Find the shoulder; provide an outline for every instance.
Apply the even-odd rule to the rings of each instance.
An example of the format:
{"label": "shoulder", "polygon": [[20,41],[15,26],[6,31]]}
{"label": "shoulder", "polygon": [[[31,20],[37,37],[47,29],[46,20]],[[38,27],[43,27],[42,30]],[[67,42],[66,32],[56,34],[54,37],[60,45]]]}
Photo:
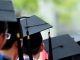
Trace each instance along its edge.
{"label": "shoulder", "polygon": [[44,59],[48,59],[48,53],[44,50],[40,52],[40,57],[44,60]]}

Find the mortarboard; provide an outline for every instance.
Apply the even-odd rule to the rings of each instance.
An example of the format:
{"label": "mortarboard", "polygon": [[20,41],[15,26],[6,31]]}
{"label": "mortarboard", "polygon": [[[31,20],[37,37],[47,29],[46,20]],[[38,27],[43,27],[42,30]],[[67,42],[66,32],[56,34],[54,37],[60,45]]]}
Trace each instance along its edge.
{"label": "mortarboard", "polygon": [[7,21],[13,22],[17,21],[16,18],[15,13],[13,8],[12,1],[0,0],[0,21],[5,21],[9,22]]}
{"label": "mortarboard", "polygon": [[40,32],[47,29],[52,27],[52,26],[45,22],[40,18],[34,15],[35,16],[27,17],[20,17],[24,19],[20,20],[21,25],[22,27],[23,33],[23,37],[27,36],[26,35],[27,27],[29,31],[29,35],[34,34],[38,32]]}
{"label": "mortarboard", "polygon": [[[27,36],[27,40],[29,40],[30,38],[29,38],[30,36],[28,36],[42,31],[51,28],[52,26],[42,20],[42,19],[39,18],[40,18],[34,15],[30,17],[20,17],[20,18],[18,18],[20,20],[21,26],[22,27],[23,37]],[[30,60],[33,60],[31,55],[33,55],[30,53],[29,57],[30,57]],[[32,49],[30,48],[30,50]],[[31,51],[30,51],[31,52]]]}
{"label": "mortarboard", "polygon": [[[62,35],[60,36],[54,37],[51,39],[52,43],[53,55],[54,60],[57,60],[69,57],[75,55],[80,54],[80,49],[79,45],[75,42],[73,38],[71,38],[67,33],[66,35]],[[46,49],[47,53],[49,49],[48,46],[48,40],[44,40],[45,45]]]}

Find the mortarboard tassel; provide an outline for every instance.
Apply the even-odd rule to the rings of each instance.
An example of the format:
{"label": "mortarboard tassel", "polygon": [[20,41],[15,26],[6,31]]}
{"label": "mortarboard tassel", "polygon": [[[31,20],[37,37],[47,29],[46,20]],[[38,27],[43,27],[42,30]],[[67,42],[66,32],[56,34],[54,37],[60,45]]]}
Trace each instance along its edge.
{"label": "mortarboard tassel", "polygon": [[49,41],[49,54],[48,58],[49,60],[53,60],[53,57],[52,46],[50,34],[50,29],[48,33],[49,38],[48,43]]}
{"label": "mortarboard tassel", "polygon": [[[22,31],[21,26],[18,27],[20,27],[20,31],[15,35],[17,35],[17,39],[18,49],[19,60],[24,60],[23,57],[23,50],[21,44],[21,39],[22,39],[20,35],[22,35]],[[17,20],[19,24],[20,25],[20,19],[19,21],[17,17]],[[19,34],[19,32],[20,32],[20,33]]]}
{"label": "mortarboard tassel", "polygon": [[[32,51],[30,41],[30,37],[28,29],[28,26],[27,29],[27,33],[26,31],[27,36],[27,40],[29,40],[28,44],[29,42],[29,59],[32,60],[33,60],[32,53],[31,49]],[[27,19],[26,21],[26,26],[27,24]]]}
{"label": "mortarboard tassel", "polygon": [[[29,42],[29,59],[32,60],[33,60],[32,54],[31,49],[32,51],[30,41],[30,36],[28,34],[27,36],[27,40],[29,40],[28,44]],[[27,34],[29,33],[27,30]]]}
{"label": "mortarboard tassel", "polygon": [[23,53],[21,45],[20,37],[20,33],[17,33],[17,38],[18,50],[19,60],[23,60]]}

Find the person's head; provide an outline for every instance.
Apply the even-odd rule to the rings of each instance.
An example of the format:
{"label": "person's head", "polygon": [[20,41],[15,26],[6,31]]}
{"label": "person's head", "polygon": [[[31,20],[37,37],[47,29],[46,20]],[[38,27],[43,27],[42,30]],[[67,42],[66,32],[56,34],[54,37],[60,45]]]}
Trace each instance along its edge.
{"label": "person's head", "polygon": [[5,36],[6,29],[5,22],[0,22],[0,49],[3,47],[6,41]]}
{"label": "person's head", "polygon": [[42,37],[40,32],[30,35],[30,45],[32,46],[29,47],[29,40],[27,40],[27,37],[24,37],[23,39],[23,43],[24,53],[29,54],[29,48],[32,48],[31,49],[33,55],[34,55],[38,53],[40,49],[42,42]]}
{"label": "person's head", "polygon": [[[16,22],[8,22],[8,33],[11,35],[10,39],[8,39],[3,48],[4,49],[10,49],[13,45],[13,43],[14,45],[17,40],[17,35],[16,37],[17,31],[18,33],[20,29],[19,28],[19,24]],[[16,43],[16,45],[17,45],[17,44]]]}

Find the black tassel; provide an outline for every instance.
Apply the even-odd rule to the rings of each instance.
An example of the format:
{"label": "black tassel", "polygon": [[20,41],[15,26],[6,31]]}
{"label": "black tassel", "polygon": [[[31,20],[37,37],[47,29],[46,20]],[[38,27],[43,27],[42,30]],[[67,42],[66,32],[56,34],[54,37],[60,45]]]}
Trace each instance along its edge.
{"label": "black tassel", "polygon": [[53,60],[53,55],[52,46],[50,34],[50,30],[48,33],[49,38],[48,43],[49,41],[49,57],[48,55],[49,59],[49,60]]}

